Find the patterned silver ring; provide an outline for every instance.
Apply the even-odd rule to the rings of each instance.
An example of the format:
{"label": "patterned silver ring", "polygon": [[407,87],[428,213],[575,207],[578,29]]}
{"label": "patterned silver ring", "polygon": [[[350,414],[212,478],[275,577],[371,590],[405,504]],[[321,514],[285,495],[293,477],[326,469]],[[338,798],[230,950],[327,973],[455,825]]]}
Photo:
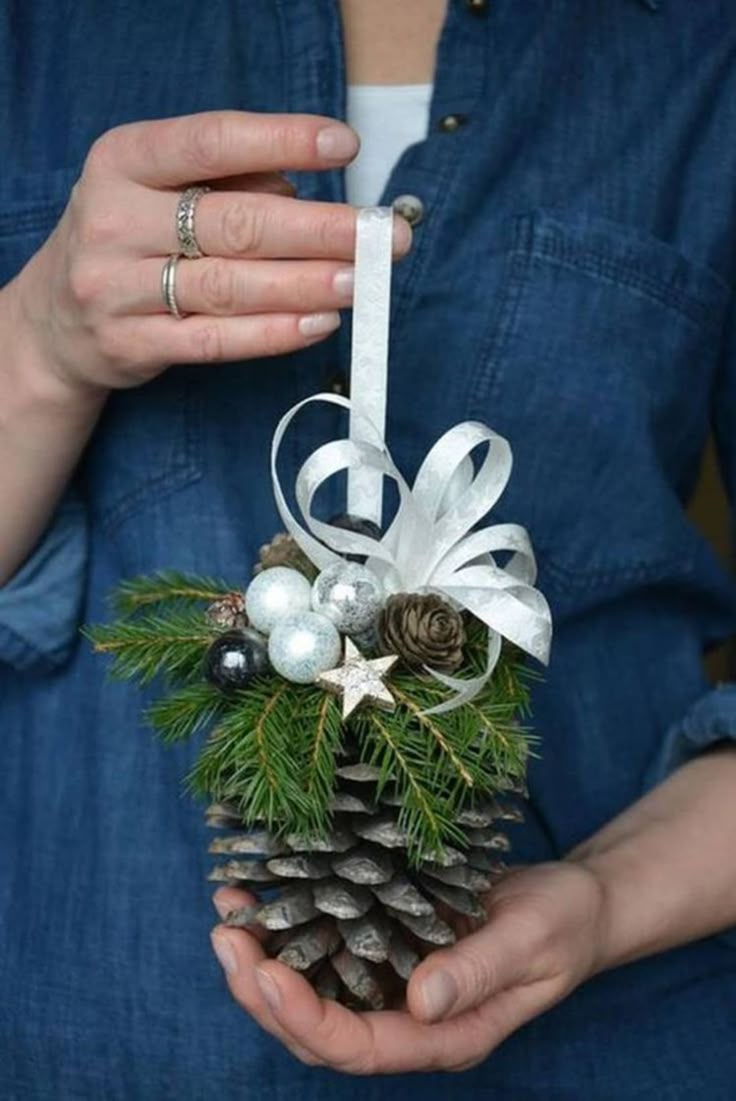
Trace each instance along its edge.
{"label": "patterned silver ring", "polygon": [[180,254],[173,254],[167,258],[162,271],[161,280],[161,290],[162,298],[167,310],[170,314],[178,319],[181,319],[188,315],[182,313],[178,307],[175,288],[176,270],[180,258]]}
{"label": "patterned silver ring", "polygon": [[183,191],[179,198],[176,213],[176,230],[180,253],[187,259],[194,259],[201,258],[204,254],[200,248],[195,233],[194,221],[196,206],[201,196],[209,192],[211,188],[199,185],[190,187]]}

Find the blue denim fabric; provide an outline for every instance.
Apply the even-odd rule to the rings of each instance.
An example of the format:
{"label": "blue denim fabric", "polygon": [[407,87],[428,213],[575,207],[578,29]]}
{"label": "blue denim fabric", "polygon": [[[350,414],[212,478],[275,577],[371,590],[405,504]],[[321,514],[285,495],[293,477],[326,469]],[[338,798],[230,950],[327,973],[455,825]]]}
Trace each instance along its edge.
{"label": "blue denim fabric", "polygon": [[[515,472],[495,517],[528,525],[557,625],[553,659],[533,702],[544,751],[532,767],[529,817],[513,837],[520,860],[553,859],[600,826],[672,767],[736,730],[734,689],[708,690],[701,652],[735,630],[736,593],[684,511],[711,423],[716,426],[726,476],[733,489],[736,368],[732,299],[736,218],[736,19],[724,0],[620,0],[583,4],[567,0],[494,0],[479,14],[452,0],[441,40],[428,136],[401,156],[382,198],[410,192],[426,204],[412,254],[395,269],[389,427],[392,452],[408,476],[440,433],[462,418],[481,418],[511,440]],[[4,1101],[203,1101],[217,1097],[341,1099],[357,1088],[344,1076],[304,1068],[258,1030],[230,1000],[206,937],[213,921],[201,811],[179,792],[194,747],[161,748],[139,724],[141,698],[133,688],[110,682],[77,634],[81,622],[106,616],[105,595],[120,578],[166,566],[246,580],[258,546],[278,528],[269,482],[268,444],[278,418],[295,400],[329,386],[349,365],[348,315],[341,333],[320,347],[275,361],[173,370],[143,389],[113,395],[56,520],[24,568],[0,594],[0,693],[3,741],[0,799],[0,1095]],[[94,137],[121,121],[221,108],[343,114],[344,73],[338,12],[333,0],[260,0],[59,2],[10,0],[0,10],[0,283],[10,279],[53,228]],[[725,938],[713,938],[597,978],[521,1032],[470,1074],[364,1081],[357,1087],[365,1099],[488,1097],[498,1101],[730,1101],[736,1094],[736,954]],[[314,445],[345,430],[338,413],[305,413],[285,449],[285,482]],[[296,174],[302,197],[343,198],[342,174]],[[340,511],[339,485],[324,493],[323,514]],[[448,113],[467,116],[455,133],[437,126]]]}

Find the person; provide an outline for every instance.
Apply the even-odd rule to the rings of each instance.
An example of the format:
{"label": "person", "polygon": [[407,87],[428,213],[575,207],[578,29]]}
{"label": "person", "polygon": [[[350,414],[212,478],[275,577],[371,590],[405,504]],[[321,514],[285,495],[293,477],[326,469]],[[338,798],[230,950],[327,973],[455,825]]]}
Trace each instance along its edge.
{"label": "person", "polygon": [[[715,427],[727,484],[733,490],[736,387],[733,304],[736,154],[736,26],[719,0],[618,0],[592,5],[440,0],[172,4],[10,2],[1,10],[0,215],[0,699],[2,703],[0,1082],[6,1100],[155,1101],[235,1097],[343,1098],[359,1073],[365,1098],[492,1096],[497,1101],[660,1098],[731,1101],[734,1086],[736,762],[736,688],[708,686],[700,656],[736,624],[735,588],[684,514],[710,427]],[[534,691],[534,725],[542,744],[531,766],[526,821],[514,831],[514,870],[488,896],[489,923],[455,947],[426,958],[411,979],[406,1010],[362,1016],[317,999],[303,979],[270,960],[249,933],[217,926],[212,939],[233,998],[205,941],[210,924],[202,811],[178,793],[194,747],[162,748],[141,728],[139,692],[108,681],[78,627],[105,618],[107,592],[123,578],[165,567],[246,580],[258,546],[278,529],[268,473],[269,438],[282,412],[311,392],[346,389],[353,245],[356,196],[404,211],[396,220],[388,435],[395,459],[408,476],[440,433],[463,418],[483,419],[512,442],[516,470],[495,519],[514,518],[530,529],[557,629],[551,666]],[[318,414],[296,426],[284,476],[318,443],[345,430],[337,414]],[[183,191],[206,184],[185,202],[199,256],[172,263]],[[243,897],[226,887],[214,897],[220,913]],[[339,486],[322,503],[326,516],[340,511]],[[366,139],[363,168],[349,115]]]}

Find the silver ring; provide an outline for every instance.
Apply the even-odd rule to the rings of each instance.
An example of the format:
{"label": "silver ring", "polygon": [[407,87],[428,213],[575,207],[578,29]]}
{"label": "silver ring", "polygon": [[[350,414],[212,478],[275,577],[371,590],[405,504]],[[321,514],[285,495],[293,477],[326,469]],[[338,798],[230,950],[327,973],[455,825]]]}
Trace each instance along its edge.
{"label": "silver ring", "polygon": [[179,198],[176,213],[176,230],[180,253],[187,259],[194,259],[201,258],[204,254],[200,248],[195,233],[194,220],[196,206],[201,196],[210,191],[208,186],[192,186],[183,191]]}
{"label": "silver ring", "polygon": [[176,270],[180,258],[180,254],[173,254],[167,258],[162,270],[161,281],[161,290],[162,298],[168,312],[179,320],[188,315],[182,313],[178,307],[175,288]]}

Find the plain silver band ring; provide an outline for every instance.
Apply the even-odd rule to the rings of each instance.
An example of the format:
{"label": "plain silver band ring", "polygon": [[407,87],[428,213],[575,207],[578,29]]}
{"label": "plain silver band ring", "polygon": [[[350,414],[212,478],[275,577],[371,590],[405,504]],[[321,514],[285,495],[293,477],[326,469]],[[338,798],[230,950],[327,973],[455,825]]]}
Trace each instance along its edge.
{"label": "plain silver band ring", "polygon": [[176,297],[175,286],[176,270],[180,257],[178,254],[173,254],[167,258],[162,270],[161,281],[161,292],[164,303],[168,312],[179,320],[187,316],[179,310]]}
{"label": "plain silver band ring", "polygon": [[176,214],[176,230],[180,253],[187,259],[200,259],[204,254],[200,248],[195,235],[194,219],[196,206],[201,196],[211,190],[208,186],[192,186],[185,189],[179,197]]}

